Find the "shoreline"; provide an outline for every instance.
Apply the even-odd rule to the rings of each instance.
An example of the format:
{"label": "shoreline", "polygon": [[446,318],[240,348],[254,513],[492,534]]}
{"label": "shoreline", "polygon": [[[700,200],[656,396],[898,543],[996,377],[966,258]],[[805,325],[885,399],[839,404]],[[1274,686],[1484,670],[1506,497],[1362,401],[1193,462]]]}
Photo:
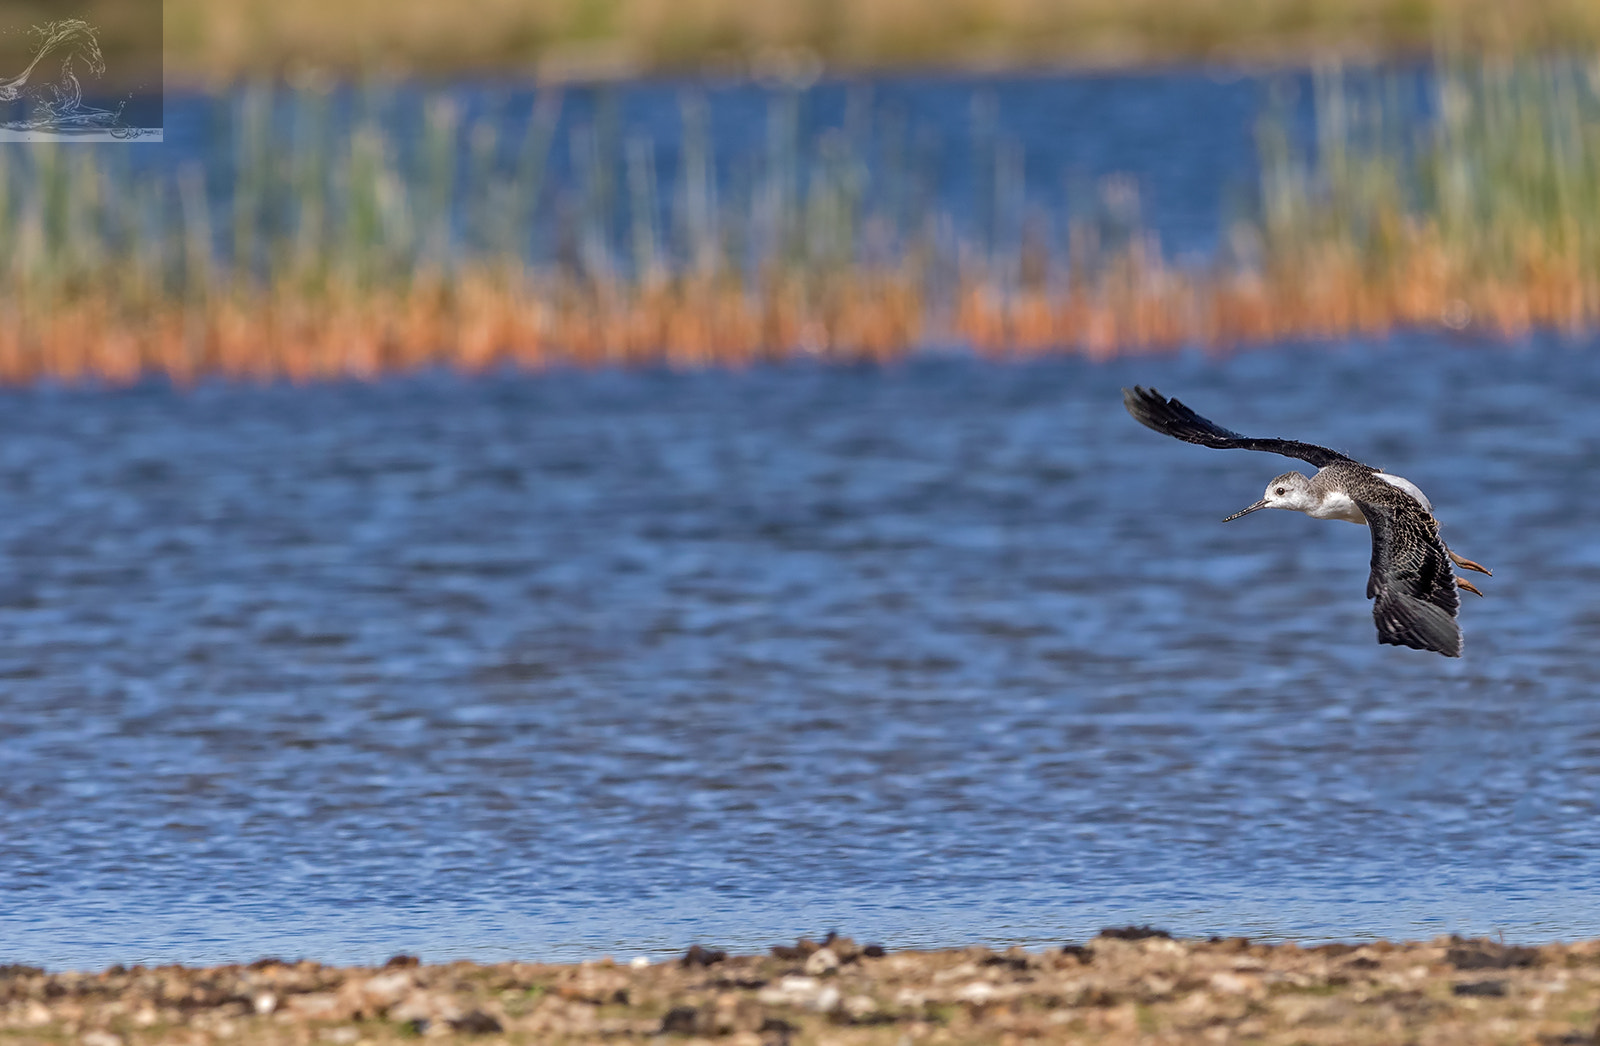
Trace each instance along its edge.
{"label": "shoreline", "polygon": [[87,1046],[141,1046],[158,1043],[380,1044],[422,1038],[544,1044],[693,1039],[748,1046],[799,1046],[806,1043],[1177,1042],[1343,1043],[1406,1042],[1594,1044],[1600,991],[1600,940],[1526,947],[1479,939],[1315,945],[1253,943],[1246,939],[1176,940],[1156,929],[1129,927],[1046,949],[899,951],[837,937],[777,946],[760,955],[733,955],[698,944],[668,962],[428,964],[400,955],[380,967],[338,967],[265,959],[246,965],[139,967],[53,974],[28,966],[0,965],[0,1044],[79,1042]]}

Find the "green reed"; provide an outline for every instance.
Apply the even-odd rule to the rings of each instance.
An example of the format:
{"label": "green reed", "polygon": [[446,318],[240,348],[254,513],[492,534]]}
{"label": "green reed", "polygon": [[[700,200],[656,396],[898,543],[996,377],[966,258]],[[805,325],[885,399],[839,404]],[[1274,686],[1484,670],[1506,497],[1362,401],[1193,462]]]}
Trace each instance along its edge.
{"label": "green reed", "polygon": [[[740,155],[718,154],[703,94],[681,93],[678,158],[669,169],[658,142],[622,126],[617,99],[601,92],[582,119],[562,119],[570,100],[554,89],[538,91],[530,112],[508,119],[502,105],[470,117],[456,97],[373,85],[350,91],[310,78],[292,87],[252,85],[217,103],[223,142],[210,161],[141,169],[130,148],[0,145],[0,325],[82,302],[130,323],[174,306],[201,320],[221,305],[401,302],[415,294],[450,301],[467,275],[520,302],[535,296],[569,311],[589,307],[624,322],[626,302],[676,294],[643,329],[669,331],[673,309],[697,311],[685,288],[715,288],[720,302],[781,299],[804,315],[783,322],[865,337],[875,300],[869,277],[888,275],[905,291],[892,306],[924,317],[895,328],[942,340],[974,301],[988,333],[954,332],[988,345],[1015,335],[1034,344],[1072,344],[1085,308],[1162,311],[1155,327],[1131,313],[1102,330],[1159,330],[1169,342],[1186,323],[1213,340],[1230,332],[1207,296],[1244,274],[1263,287],[1250,307],[1263,316],[1293,301],[1288,320],[1253,318],[1242,328],[1265,337],[1336,329],[1359,312],[1365,323],[1463,322],[1476,313],[1504,327],[1600,322],[1600,64],[1531,59],[1495,64],[1445,55],[1426,73],[1323,68],[1312,77],[1315,120],[1300,127],[1287,91],[1270,91],[1260,127],[1260,180],[1253,199],[1216,258],[1176,267],[1141,223],[1138,187],[1127,177],[1070,185],[1063,194],[1029,194],[1020,146],[1000,135],[992,96],[974,98],[969,219],[938,212],[928,143],[856,88],[840,126],[803,136],[804,90],[772,92],[764,141]],[[1029,334],[1017,334],[1005,310],[1024,297],[1034,303]]]}
{"label": "green reed", "polygon": [[1428,77],[1328,69],[1315,76],[1315,141],[1311,149],[1296,149],[1282,108],[1266,118],[1260,138],[1262,162],[1259,229],[1267,250],[1278,259],[1303,258],[1332,250],[1350,254],[1376,275],[1389,270],[1419,236],[1426,236],[1458,272],[1482,276],[1514,276],[1529,263],[1531,253],[1571,265],[1600,278],[1600,63],[1526,59],[1490,64],[1445,56]]}
{"label": "green reed", "polygon": [[[893,267],[929,250],[936,224],[926,161],[901,127],[875,148],[871,96],[863,87],[851,96],[844,125],[802,141],[803,90],[773,92],[765,142],[741,156],[719,155],[711,138],[706,98],[690,89],[680,96],[681,138],[676,169],[663,171],[658,142],[619,126],[616,102],[602,91],[590,119],[562,125],[562,92],[541,89],[526,120],[510,121],[493,112],[467,121],[459,102],[445,93],[423,98],[419,118],[394,91],[372,86],[351,92],[311,79],[292,88],[250,84],[217,105],[224,141],[211,162],[137,171],[117,149],[42,145],[0,145],[0,299],[24,286],[37,301],[91,292],[127,302],[283,292],[315,298],[331,291],[393,289],[446,280],[466,266],[503,272],[507,278],[633,283],[693,278],[750,281],[779,274],[804,281],[833,279],[858,266]],[[944,251],[968,241],[987,253],[997,210],[1021,206],[996,199],[1022,196],[1020,148],[989,134],[974,161],[987,172],[978,228],[944,235]],[[562,152],[572,174],[558,182],[550,168]]]}

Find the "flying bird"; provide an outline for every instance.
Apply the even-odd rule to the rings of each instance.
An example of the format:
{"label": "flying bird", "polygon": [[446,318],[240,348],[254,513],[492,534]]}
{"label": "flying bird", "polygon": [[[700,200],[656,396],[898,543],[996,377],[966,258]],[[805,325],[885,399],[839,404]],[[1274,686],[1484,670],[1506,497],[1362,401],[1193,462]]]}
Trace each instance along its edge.
{"label": "flying bird", "polygon": [[1263,508],[1298,511],[1316,519],[1341,520],[1369,526],[1373,548],[1366,596],[1372,600],[1379,643],[1432,651],[1451,657],[1461,656],[1462,635],[1456,620],[1459,607],[1458,588],[1483,595],[1471,582],[1455,577],[1450,564],[1492,576],[1488,569],[1451,551],[1441,537],[1430,501],[1415,484],[1324,447],[1292,440],[1246,437],[1217,425],[1175,399],[1166,399],[1154,388],[1123,389],[1125,407],[1138,422],[1155,431],[1205,447],[1262,451],[1304,460],[1318,469],[1312,477],[1291,470],[1270,481],[1261,500],[1222,520],[1226,523]]}

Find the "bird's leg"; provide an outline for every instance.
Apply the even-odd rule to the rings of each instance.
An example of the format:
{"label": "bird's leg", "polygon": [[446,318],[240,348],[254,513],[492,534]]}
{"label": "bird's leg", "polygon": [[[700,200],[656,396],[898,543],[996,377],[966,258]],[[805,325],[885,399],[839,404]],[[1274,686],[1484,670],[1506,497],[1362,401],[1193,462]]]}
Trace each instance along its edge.
{"label": "bird's leg", "polygon": [[1483,573],[1488,576],[1492,576],[1492,572],[1475,562],[1460,556],[1452,550],[1446,550],[1451,560],[1458,566],[1470,570]]}
{"label": "bird's leg", "polygon": [[1470,582],[1461,578],[1456,578],[1455,581],[1458,587],[1472,592],[1482,597],[1484,594]]}

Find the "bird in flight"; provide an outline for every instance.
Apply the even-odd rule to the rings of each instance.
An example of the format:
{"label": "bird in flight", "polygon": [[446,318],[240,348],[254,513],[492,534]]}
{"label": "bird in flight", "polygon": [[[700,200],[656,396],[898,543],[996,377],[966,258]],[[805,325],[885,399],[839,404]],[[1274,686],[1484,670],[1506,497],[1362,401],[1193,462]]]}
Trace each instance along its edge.
{"label": "bird in flight", "polygon": [[1484,595],[1471,582],[1455,577],[1450,564],[1492,576],[1488,569],[1451,551],[1443,541],[1429,500],[1415,484],[1321,446],[1286,439],[1246,437],[1217,425],[1175,399],[1166,399],[1155,388],[1123,389],[1125,406],[1134,419],[1152,430],[1207,448],[1261,450],[1303,460],[1319,469],[1311,478],[1292,470],[1270,481],[1262,499],[1223,520],[1228,522],[1263,508],[1298,511],[1317,519],[1343,520],[1369,526],[1373,548],[1366,596],[1374,601],[1373,611],[1379,642],[1460,657],[1463,637],[1456,620],[1459,607],[1458,588]]}

